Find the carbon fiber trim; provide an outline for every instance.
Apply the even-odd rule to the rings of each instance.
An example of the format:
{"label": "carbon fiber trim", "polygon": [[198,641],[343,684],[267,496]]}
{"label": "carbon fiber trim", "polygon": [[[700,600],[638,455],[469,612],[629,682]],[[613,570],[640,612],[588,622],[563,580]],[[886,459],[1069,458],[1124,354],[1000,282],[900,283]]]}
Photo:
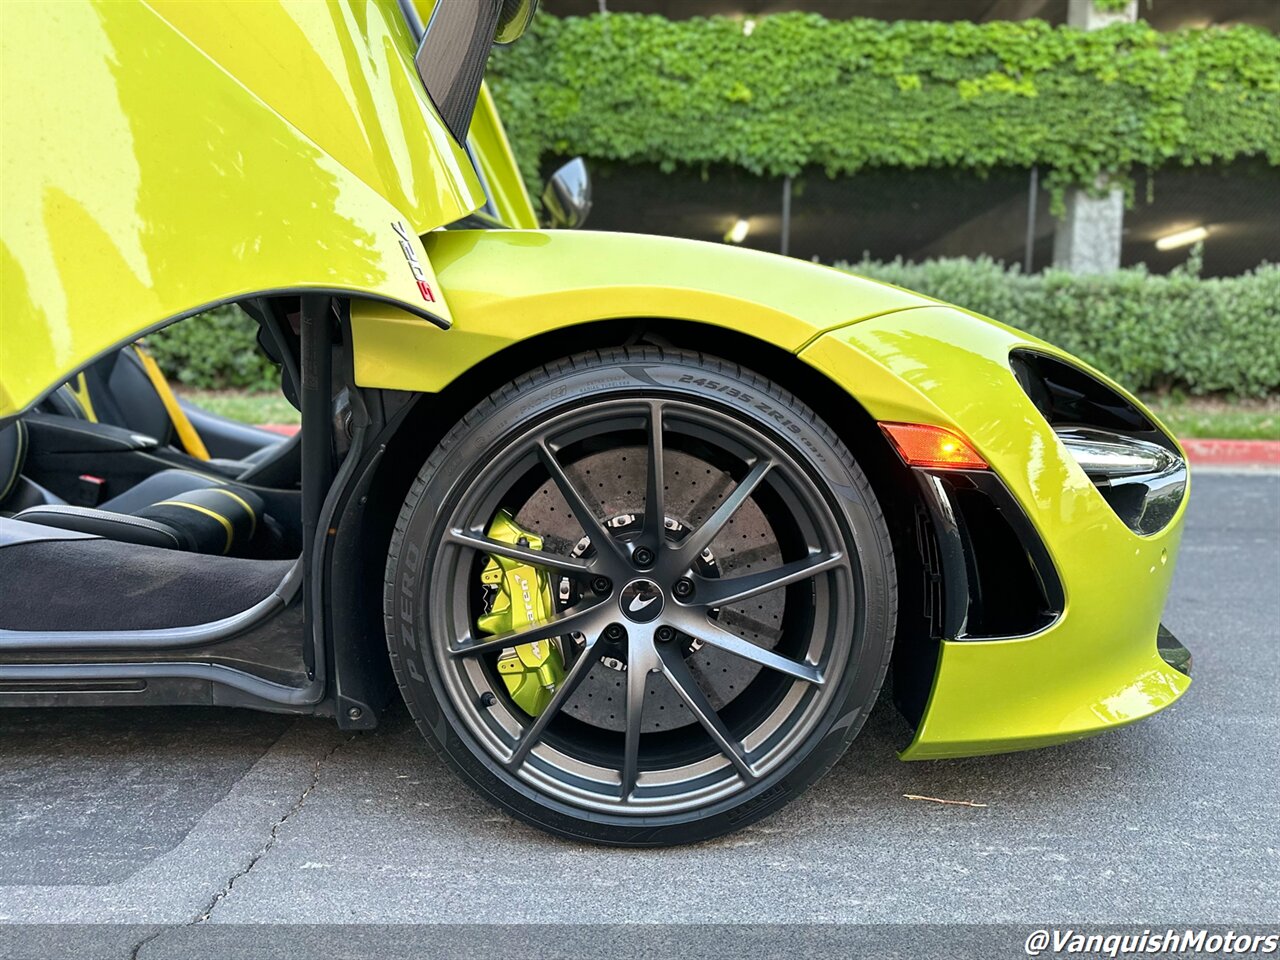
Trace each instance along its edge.
{"label": "carbon fiber trim", "polygon": [[436,5],[415,58],[415,65],[427,92],[445,124],[460,144],[464,144],[478,97],[486,65],[503,8],[503,0],[450,0]]}

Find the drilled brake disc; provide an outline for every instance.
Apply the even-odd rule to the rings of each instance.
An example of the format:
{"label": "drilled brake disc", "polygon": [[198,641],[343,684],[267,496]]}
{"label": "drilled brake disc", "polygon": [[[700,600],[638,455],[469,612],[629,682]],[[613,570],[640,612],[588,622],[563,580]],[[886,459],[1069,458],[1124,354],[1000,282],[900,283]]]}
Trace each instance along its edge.
{"label": "drilled brake disc", "polygon": [[[606,518],[643,513],[646,449],[637,446],[618,448],[588,455],[567,469],[576,487],[591,498],[598,515]],[[667,484],[665,494],[667,517],[685,529],[697,528],[734,486],[731,476],[720,469],[688,453],[670,449],[666,455]],[[781,566],[782,558],[776,536],[755,501],[745,502],[709,546],[720,576],[729,577]],[[586,723],[608,730],[623,730],[626,674],[615,667],[597,664],[565,707],[567,713]],[[514,514],[517,524],[543,537],[547,550],[568,554],[581,537],[581,529],[557,488],[549,480]],[[758,665],[707,645],[691,652],[687,661],[716,710],[733,700],[760,673]],[[779,589],[721,609],[719,622],[733,632],[764,647],[774,648],[781,634],[785,592]],[[696,722],[669,684],[656,675],[649,677],[643,728],[653,731],[674,729]]]}

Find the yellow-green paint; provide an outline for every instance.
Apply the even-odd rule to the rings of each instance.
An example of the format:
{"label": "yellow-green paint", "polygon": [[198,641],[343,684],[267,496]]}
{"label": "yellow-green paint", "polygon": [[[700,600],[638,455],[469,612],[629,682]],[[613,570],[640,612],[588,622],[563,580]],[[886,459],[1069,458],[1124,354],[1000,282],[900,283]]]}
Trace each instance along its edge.
{"label": "yellow-green paint", "polygon": [[[239,3],[148,0],[150,6],[192,43],[325,153],[393,205],[419,234],[459,218],[485,202],[469,157],[444,126],[426,94],[412,62],[415,47],[396,1],[327,3],[299,0]],[[200,92],[187,88],[187,95],[197,99]]]}
{"label": "yellow-green paint", "polygon": [[1051,346],[1000,324],[904,291],[808,264],[730,247],[651,237],[575,232],[462,231],[432,234],[426,246],[454,310],[454,328],[444,333],[382,304],[358,304],[352,317],[357,379],[363,385],[436,392],[481,360],[532,335],[610,317],[659,317],[683,319],[731,328],[787,348],[849,391],[876,419],[939,424],[966,435],[1023,504],[1060,573],[1068,601],[1061,617],[1043,633],[1017,640],[944,642],[929,708],[903,758],[922,759],[1019,749],[1069,740],[1135,721],[1172,703],[1191,682],[1163,661],[1156,649],[1156,636],[1181,533],[1182,515],[1154,537],[1137,537],[1123,524],[1074,462],[1014,378],[1007,357],[1016,346],[1067,356]]}
{"label": "yellow-green paint", "polygon": [[437,392],[474,364],[504,348],[538,334],[602,319],[644,317],[690,320],[737,330],[794,351],[827,329],[861,318],[930,302],[910,292],[809,263],[729,246],[661,237],[579,231],[439,231],[425,238],[427,252],[450,302],[455,324],[447,333],[389,306],[369,302],[353,305],[352,322],[356,380],[362,386]]}
{"label": "yellow-green paint", "polygon": [[[1138,537],[1119,521],[1012,378],[1008,352],[1023,345],[1062,354],[1008,328],[906,291],[807,263],[721,245],[646,236],[539,230],[492,101],[483,93],[472,134],[499,214],[521,230],[437,231],[485,203],[477,175],[428,102],[412,66],[413,45],[394,0],[257,0],[253,3],[97,3],[2,4],[3,294],[0,303],[0,419],[20,411],[110,347],[207,305],[270,290],[333,289],[351,294],[355,375],[359,386],[437,392],[485,358],[540,334],[612,318],[674,318],[734,330],[796,353],[879,419],[941,424],[964,434],[1008,486],[1043,539],[1065,587],[1066,609],[1052,627],[1023,639],[943,642],[931,697],[906,759],[955,756],[1051,744],[1132,722],[1173,702],[1190,681],[1159,658],[1155,639],[1182,528],[1182,516],[1154,537]],[[425,304],[392,224],[401,222],[437,299]],[[413,311],[455,321],[445,332]]]}
{"label": "yellow-green paint", "polygon": [[470,129],[469,138],[476,158],[488,189],[488,194],[500,221],[508,227],[532,230],[540,225],[491,94],[486,84],[482,86],[480,96]]}
{"label": "yellow-green paint", "polygon": [[107,349],[167,320],[210,304],[270,289],[325,288],[383,298],[448,319],[444,297],[425,303],[391,224],[402,221],[432,286],[439,290],[415,235],[454,220],[484,203],[477,176],[430,106],[411,62],[413,46],[394,0],[365,3],[258,2],[238,4],[100,2],[2,5],[0,130],[3,144],[0,418],[15,413]]}
{"label": "yellow-green paint", "polygon": [[1170,704],[1187,689],[1190,679],[1166,664],[1156,650],[1156,637],[1181,535],[1186,499],[1175,520],[1156,536],[1138,537],[1119,519],[1058,440],[1011,373],[1008,357],[1013,348],[1029,347],[1063,357],[1062,352],[1012,329],[941,305],[906,311],[857,323],[822,336],[800,354],[802,359],[851,391],[875,419],[938,424],[960,432],[988,462],[1023,507],[1046,546],[1064,585],[1067,601],[1061,617],[1047,629],[1028,638],[993,641],[944,641],[928,708],[904,759],[923,759],[1003,751],[1058,743],[1133,722]]}

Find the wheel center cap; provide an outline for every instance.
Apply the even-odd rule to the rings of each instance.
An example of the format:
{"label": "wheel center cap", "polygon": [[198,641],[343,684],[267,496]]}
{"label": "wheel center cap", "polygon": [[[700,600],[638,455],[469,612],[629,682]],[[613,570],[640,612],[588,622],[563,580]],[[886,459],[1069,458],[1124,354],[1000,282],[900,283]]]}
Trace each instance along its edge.
{"label": "wheel center cap", "polygon": [[665,604],[663,592],[654,581],[642,578],[631,581],[622,589],[619,599],[619,605],[623,614],[628,620],[639,623],[650,623],[661,614]]}

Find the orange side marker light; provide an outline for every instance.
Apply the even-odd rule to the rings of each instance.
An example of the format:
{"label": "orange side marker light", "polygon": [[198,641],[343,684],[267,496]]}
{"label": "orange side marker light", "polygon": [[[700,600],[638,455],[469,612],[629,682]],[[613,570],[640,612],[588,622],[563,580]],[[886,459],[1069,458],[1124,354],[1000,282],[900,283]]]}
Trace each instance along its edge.
{"label": "orange side marker light", "polygon": [[988,465],[976,451],[963,439],[954,433],[942,427],[921,424],[882,422],[879,426],[892,443],[905,462],[910,466],[940,469],[987,469]]}

